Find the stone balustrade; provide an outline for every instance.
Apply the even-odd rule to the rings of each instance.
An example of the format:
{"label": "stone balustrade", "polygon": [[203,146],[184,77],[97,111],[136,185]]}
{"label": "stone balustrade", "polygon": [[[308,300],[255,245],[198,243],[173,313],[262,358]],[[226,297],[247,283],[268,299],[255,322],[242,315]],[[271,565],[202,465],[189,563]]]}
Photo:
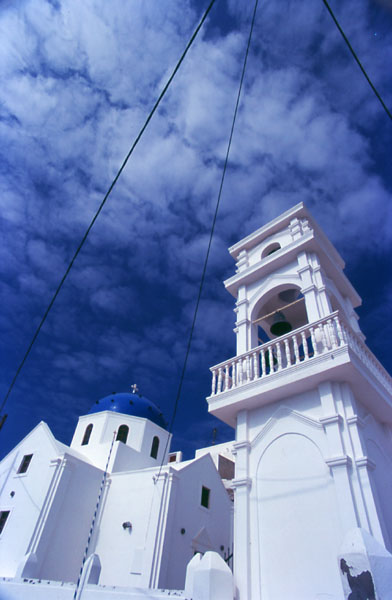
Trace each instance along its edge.
{"label": "stone balustrade", "polygon": [[306,362],[343,346],[350,347],[373,373],[374,375],[385,388],[392,392],[392,379],[382,366],[362,341],[348,326],[344,324],[339,316],[339,312],[335,311],[326,317],[301,327],[287,334],[252,349],[245,353],[232,358],[211,368],[212,376],[212,387],[211,396],[215,396],[253,381],[262,379],[296,365]]}

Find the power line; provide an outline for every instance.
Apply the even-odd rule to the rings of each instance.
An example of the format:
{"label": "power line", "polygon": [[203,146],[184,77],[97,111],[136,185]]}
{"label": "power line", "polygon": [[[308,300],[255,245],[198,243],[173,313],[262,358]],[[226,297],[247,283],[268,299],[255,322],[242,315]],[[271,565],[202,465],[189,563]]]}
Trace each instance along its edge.
{"label": "power line", "polygon": [[381,96],[367,74],[367,73],[350,43],[332,10],[327,0],[323,0],[323,2],[330,14],[335,24],[342,36],[345,42],[358,65],[373,91],[376,96],[384,109],[389,118],[392,120],[392,115],[391,113],[385,104]]}
{"label": "power line", "polygon": [[[191,345],[197,316],[203,288],[204,284],[207,266],[219,208],[228,161],[240,99],[246,68],[249,51],[255,20],[259,0],[256,0],[253,13],[249,35],[245,54],[241,76],[235,107],[227,149],[220,184],[216,205],[211,227],[208,245],[205,258],[195,307],[190,331],[183,365],[178,388],[174,405],[173,413],[168,431],[171,433],[173,428],[186,370]],[[163,456],[158,475],[158,478],[161,472],[165,455],[169,442],[169,437],[168,435]]]}
{"label": "power line", "polygon": [[206,10],[203,16],[191,37],[166,84],[160,94],[139,133],[133,143],[121,166],[106,193],[99,207],[89,225],[60,282],[39,324],[26,351],[24,356],[16,371],[15,375],[0,407],[0,413],[3,411],[9,396],[29,354],[52,307],[68,275],[90,232],[120,176],[135,148],[142,136],[174,78],[188,52],[206,19],[216,0],[212,0]]}
{"label": "power line", "polygon": [[87,557],[88,552],[90,545],[91,540],[95,525],[95,523],[100,506],[103,490],[107,479],[110,460],[115,440],[117,435],[117,431],[114,431],[113,434],[112,441],[110,446],[106,464],[96,502],[95,509],[92,519],[89,532],[85,549],[80,569],[79,574],[74,593],[73,600],[76,600],[81,581],[83,570]]}

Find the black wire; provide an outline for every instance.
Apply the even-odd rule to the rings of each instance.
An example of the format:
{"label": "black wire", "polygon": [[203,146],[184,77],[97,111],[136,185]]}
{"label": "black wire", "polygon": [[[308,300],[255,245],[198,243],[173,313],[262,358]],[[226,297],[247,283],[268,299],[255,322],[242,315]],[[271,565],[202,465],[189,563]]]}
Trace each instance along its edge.
{"label": "black wire", "polygon": [[330,14],[335,24],[342,36],[345,42],[348,47],[361,70],[373,91],[376,96],[390,119],[392,120],[392,115],[391,113],[385,104],[379,93],[373,84],[366,72],[358,57],[345,34],[327,1],[328,0],[323,0],[323,2]]}
{"label": "black wire", "polygon": [[[258,4],[259,0],[256,0],[253,13],[244,61],[242,71],[237,97],[231,128],[219,190],[214,215],[210,232],[209,240],[200,283],[192,323],[189,336],[183,365],[171,420],[168,432],[171,433],[173,428],[186,370],[193,335],[204,282],[213,237],[219,208],[228,161],[233,135],[239,104],[241,92],[243,84],[250,45],[253,31]],[[158,475],[160,475],[169,442],[169,437],[168,435]]]}
{"label": "black wire", "polygon": [[162,100],[190,48],[216,0],[212,0],[206,10],[202,18],[194,32],[166,84],[155,103],[144,124],[132,145],[121,166],[104,197],[99,207],[85,233],[63,276],[36,330],[25,354],[17,370],[0,408],[0,413],[2,412],[19,374],[34,344],[45,321],[65,281],[93,226],[126,165],[130,157]]}

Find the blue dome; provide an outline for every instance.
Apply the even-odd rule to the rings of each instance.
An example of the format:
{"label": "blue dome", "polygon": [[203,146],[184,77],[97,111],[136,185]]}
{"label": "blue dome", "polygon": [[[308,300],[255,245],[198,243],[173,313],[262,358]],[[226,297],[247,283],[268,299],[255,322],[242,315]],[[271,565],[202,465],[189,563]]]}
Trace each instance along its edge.
{"label": "blue dome", "polygon": [[136,393],[125,392],[127,393],[113,393],[97,401],[90,410],[88,414],[96,413],[109,410],[114,412],[148,419],[166,430],[167,425],[165,421],[162,413],[158,407],[152,402],[146,398]]}

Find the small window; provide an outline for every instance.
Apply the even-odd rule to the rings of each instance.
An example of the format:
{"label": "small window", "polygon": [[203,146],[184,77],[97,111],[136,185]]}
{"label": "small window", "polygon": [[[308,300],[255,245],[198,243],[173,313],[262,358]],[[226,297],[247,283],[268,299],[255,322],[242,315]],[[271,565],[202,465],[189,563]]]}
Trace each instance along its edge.
{"label": "small window", "polygon": [[275,242],[276,243],[273,243],[268,246],[263,250],[261,258],[265,258],[265,257],[269,256],[281,248],[281,246],[279,243]]}
{"label": "small window", "polygon": [[156,459],[158,454],[159,444],[159,438],[156,436],[154,436],[152,444],[150,456]]}
{"label": "small window", "polygon": [[116,441],[120,441],[124,443],[124,445],[127,441],[128,434],[129,432],[129,428],[128,426],[123,424],[123,425],[120,426],[117,433]]}
{"label": "small window", "polygon": [[8,511],[0,511],[0,534],[1,534],[5,526],[7,520],[10,513],[9,509]]}
{"label": "small window", "polygon": [[87,445],[89,442],[93,427],[93,424],[89,424],[86,428],[81,445]]}
{"label": "small window", "polygon": [[209,508],[210,494],[210,489],[204,486],[202,486],[201,499],[201,505],[206,508]]}
{"label": "small window", "polygon": [[22,460],[18,469],[17,473],[20,474],[26,473],[28,469],[33,456],[33,454],[28,454],[30,455],[25,455]]}

